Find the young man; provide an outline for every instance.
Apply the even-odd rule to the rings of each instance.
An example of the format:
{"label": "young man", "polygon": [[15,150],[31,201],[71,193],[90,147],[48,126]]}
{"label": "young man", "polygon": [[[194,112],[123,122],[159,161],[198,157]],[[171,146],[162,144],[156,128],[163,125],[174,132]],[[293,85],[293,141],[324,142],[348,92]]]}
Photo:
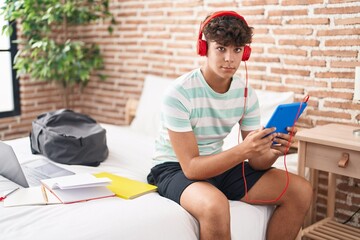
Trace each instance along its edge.
{"label": "young man", "polygon": [[[156,143],[154,165],[148,177],[149,182],[158,186],[159,194],[178,203],[197,219],[200,225],[200,239],[230,239],[230,221],[229,200],[237,200],[257,204],[272,204],[277,206],[268,224],[267,239],[294,239],[298,233],[310,204],[312,191],[307,181],[296,175],[290,174],[288,187],[285,192],[286,172],[271,167],[278,157],[284,154],[291,138],[289,134],[272,133],[275,129],[265,129],[260,126],[259,106],[255,92],[252,88],[247,89],[247,82],[235,75],[240,63],[248,59],[251,51],[252,28],[248,26],[244,18],[234,12],[217,12],[208,17],[200,27],[198,49],[198,54],[207,56],[207,60],[203,66],[188,73],[177,79],[165,94],[162,113],[162,129]],[[226,151],[222,151],[223,140],[237,122],[240,126],[243,142]],[[244,185],[243,171],[244,169],[247,190]],[[203,33],[206,41],[202,40]],[[274,140],[279,144],[273,145]]]}

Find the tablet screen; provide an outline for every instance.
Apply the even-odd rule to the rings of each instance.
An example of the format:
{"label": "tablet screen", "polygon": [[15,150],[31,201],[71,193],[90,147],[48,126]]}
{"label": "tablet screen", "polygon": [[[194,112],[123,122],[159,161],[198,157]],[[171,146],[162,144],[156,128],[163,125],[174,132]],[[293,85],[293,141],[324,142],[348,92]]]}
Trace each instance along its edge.
{"label": "tablet screen", "polygon": [[[292,127],[304,110],[306,108],[307,104],[306,102],[294,102],[296,103],[283,104],[279,105],[275,110],[269,121],[266,125],[265,128],[277,127],[275,132],[279,132],[287,134],[289,132],[285,129],[288,127]],[[299,110],[300,106],[301,108],[299,113]]]}

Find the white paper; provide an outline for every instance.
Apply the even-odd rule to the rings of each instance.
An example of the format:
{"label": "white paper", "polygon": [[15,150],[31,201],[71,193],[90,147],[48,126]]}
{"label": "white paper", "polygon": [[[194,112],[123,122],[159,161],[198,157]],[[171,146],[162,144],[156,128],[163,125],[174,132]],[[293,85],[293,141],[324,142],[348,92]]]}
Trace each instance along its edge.
{"label": "white paper", "polygon": [[54,178],[41,180],[42,183],[49,188],[54,190],[55,189],[71,189],[84,188],[93,187],[106,186],[110,184],[111,180],[108,178],[97,178],[91,174],[74,174],[76,175],[72,175]]}
{"label": "white paper", "polygon": [[5,198],[4,202],[4,206],[7,207],[17,206],[34,205],[58,204],[62,202],[54,196],[51,192],[47,190],[44,187],[40,186],[39,187],[23,188],[22,188]]}
{"label": "white paper", "polygon": [[108,189],[107,187],[102,186],[100,187],[89,187],[85,188],[69,189],[64,190],[60,189],[55,189],[51,191],[64,203],[71,203],[91,200],[114,196],[115,194]]}

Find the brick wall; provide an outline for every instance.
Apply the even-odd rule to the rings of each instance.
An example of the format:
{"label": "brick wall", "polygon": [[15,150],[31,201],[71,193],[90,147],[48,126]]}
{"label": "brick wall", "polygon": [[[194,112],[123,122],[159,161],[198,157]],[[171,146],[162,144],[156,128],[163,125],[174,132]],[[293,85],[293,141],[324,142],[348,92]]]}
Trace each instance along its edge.
{"label": "brick wall", "polygon": [[[307,94],[311,96],[308,109],[299,122],[300,127],[310,127],[333,122],[358,125],[360,120],[360,103],[353,102],[355,67],[360,65],[360,2],[356,0],[252,0],[245,1],[236,0],[184,0],[180,1],[150,0],[111,0],[111,11],[116,17],[117,24],[112,35],[108,35],[105,24],[92,25],[78,29],[78,35],[86,41],[99,43],[105,58],[105,68],[103,72],[108,76],[106,82],[100,82],[95,76],[81,95],[77,88],[73,95],[75,109],[90,115],[99,121],[119,125],[124,124],[124,106],[128,98],[139,98],[145,76],[151,74],[174,78],[198,66],[204,60],[195,54],[195,45],[200,21],[210,12],[221,10],[235,10],[245,17],[248,23],[255,28],[251,57],[248,63],[250,84],[256,88],[278,91],[295,91],[296,100],[300,100]],[[62,93],[56,85],[33,82],[26,78],[20,80],[22,116],[0,119],[0,139],[9,139],[28,135],[31,122],[40,112],[57,109],[62,106]],[[360,203],[359,181],[352,179],[339,179],[338,186],[337,218],[343,219],[351,214]],[[324,214],[324,201],[326,201],[326,185],[322,184],[320,190],[319,218]],[[352,223],[359,226],[359,214]],[[355,190],[355,194],[348,195],[346,189]],[[238,73],[244,73],[243,66]]]}

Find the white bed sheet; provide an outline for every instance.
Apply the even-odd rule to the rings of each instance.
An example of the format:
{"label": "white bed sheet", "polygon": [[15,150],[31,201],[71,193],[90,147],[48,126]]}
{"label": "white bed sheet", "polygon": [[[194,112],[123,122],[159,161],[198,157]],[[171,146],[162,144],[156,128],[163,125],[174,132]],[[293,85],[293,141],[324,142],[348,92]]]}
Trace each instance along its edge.
{"label": "white bed sheet", "polygon": [[[133,200],[126,200],[116,197],[72,204],[65,204],[50,206],[42,206],[4,207],[1,201],[0,206],[0,240],[11,240],[34,239],[40,240],[51,239],[87,240],[92,239],[115,239],[138,240],[142,239],[191,240],[198,239],[199,232],[198,223],[193,217],[177,204],[153,192]],[[122,127],[102,124],[107,131],[107,141],[110,153],[108,159],[98,167],[60,165],[77,173],[86,172],[93,173],[107,171],[137,180],[146,181],[146,177],[151,167],[151,159],[154,139],[136,132],[129,127]],[[235,201],[230,201],[231,213],[231,223],[232,239],[260,240],[265,238],[266,227],[273,210],[273,206],[255,206]],[[21,163],[39,157],[31,153],[28,137],[5,142],[12,146]],[[4,186],[0,184],[0,191],[4,190]]]}

